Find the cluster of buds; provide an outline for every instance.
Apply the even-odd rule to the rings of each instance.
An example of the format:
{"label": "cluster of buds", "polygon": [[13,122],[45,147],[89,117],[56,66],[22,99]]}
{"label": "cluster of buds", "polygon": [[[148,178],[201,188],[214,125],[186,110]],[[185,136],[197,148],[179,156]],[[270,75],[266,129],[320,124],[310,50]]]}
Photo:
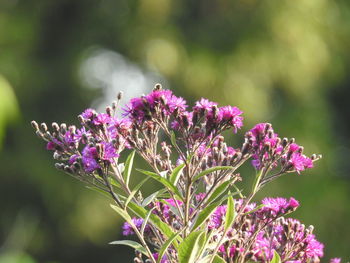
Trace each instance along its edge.
{"label": "cluster of buds", "polygon": [[[126,219],[123,229],[123,235],[136,235],[141,242],[142,251],[137,250],[134,263],[151,262],[171,263],[179,262],[178,241],[174,239],[175,243],[167,244],[166,240],[170,238],[169,233],[178,234],[180,239],[186,241],[193,231],[204,231],[211,234],[202,256],[210,257],[211,263],[216,255],[226,262],[269,262],[276,251],[283,262],[295,263],[318,262],[323,253],[323,245],[316,240],[310,229],[305,227],[295,220],[283,218],[289,213],[295,210],[300,204],[293,198],[265,198],[260,206],[250,202],[257,191],[268,182],[284,174],[294,172],[298,173],[312,167],[321,156],[315,155],[308,157],[303,154],[303,147],[296,144],[294,139],[279,138],[269,123],[260,123],[245,134],[244,143],[239,147],[228,146],[221,132],[231,128],[235,134],[243,125],[242,111],[232,106],[219,107],[217,103],[201,98],[189,111],[185,99],[176,96],[169,90],[164,90],[158,83],[151,93],[131,100],[123,109],[122,117],[118,118],[116,113],[121,96],[101,114],[92,109],[88,109],[78,116],[81,127],[53,124],[50,131],[45,123],[31,122],[37,135],[47,142],[47,149],[53,151],[56,167],[93,186],[111,195],[117,205],[114,209]],[[135,151],[147,162],[153,171],[140,171],[161,183],[164,188],[143,200],[140,190],[142,183],[134,190],[130,190],[129,179]],[[257,171],[253,191],[245,198],[234,184],[243,179],[236,170],[250,158]],[[233,187],[235,191],[241,198],[234,201],[237,216],[228,229],[225,222],[229,206],[221,204],[225,200],[231,200]],[[133,150],[124,164],[119,162],[119,158],[125,149]],[[136,217],[131,218],[127,211],[132,212]],[[279,169],[275,174],[270,172]],[[145,254],[148,259],[143,261]]]}
{"label": "cluster of buds", "polygon": [[296,144],[294,138],[290,139],[286,138],[281,139],[274,131],[271,124],[267,123],[259,123],[245,135],[246,139],[251,143],[251,149],[253,159],[252,164],[256,169],[260,170],[264,168],[269,169],[276,167],[280,164],[281,168],[281,173],[290,172],[295,172],[299,173],[305,169],[313,167],[313,162],[321,158],[321,155],[317,155],[313,154],[310,158],[303,154],[303,147]]}
{"label": "cluster of buds", "polygon": [[[295,263],[308,262],[319,262],[323,254],[323,245],[314,238],[313,231],[313,225],[307,228],[297,220],[290,218],[286,219],[284,216],[296,210],[299,205],[298,201],[293,198],[288,199],[282,198],[265,198],[258,208],[254,202],[243,207],[244,200],[240,199],[235,200],[235,208],[237,213],[242,209],[243,215],[240,220],[234,223],[228,232],[225,243],[220,246],[219,253],[227,262],[245,262],[249,261],[264,262],[268,262],[272,259],[275,250],[279,253],[283,262]],[[158,215],[160,219],[178,230],[181,223],[180,218],[174,213],[175,205],[172,199],[167,199],[168,204],[158,202],[151,205],[154,214]],[[227,206],[223,205],[216,208],[215,212],[209,218],[206,225],[208,232],[216,232],[211,239],[216,240],[223,234],[224,220],[227,211]],[[130,224],[125,223],[123,227],[125,236],[133,234]],[[143,222],[141,218],[134,218],[133,222],[140,228]],[[172,249],[173,258],[177,258],[176,250]],[[164,257],[162,262],[166,263],[173,262]],[[178,201],[179,206],[183,206],[182,202]],[[157,247],[160,244],[152,244]],[[152,235],[148,230],[148,235]],[[197,196],[201,198],[202,194]]]}

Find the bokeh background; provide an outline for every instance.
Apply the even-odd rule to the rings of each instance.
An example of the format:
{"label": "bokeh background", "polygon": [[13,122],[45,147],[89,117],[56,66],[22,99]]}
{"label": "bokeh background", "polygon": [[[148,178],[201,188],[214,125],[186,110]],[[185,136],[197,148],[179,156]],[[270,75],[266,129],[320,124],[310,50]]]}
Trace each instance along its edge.
{"label": "bokeh background", "polygon": [[[121,238],[121,220],[109,209],[108,200],[54,169],[51,154],[45,151],[43,143],[34,135],[29,123],[33,119],[39,121],[77,123],[76,116],[90,105],[101,109],[114,99],[119,90],[124,91],[125,99],[147,93],[157,81],[192,102],[204,96],[224,104],[238,105],[245,113],[245,128],[235,136],[228,134],[233,145],[238,146],[244,132],[258,122],[270,121],[281,136],[295,137],[308,153],[322,153],[324,157],[313,170],[307,171],[301,176],[288,175],[266,187],[257,200],[265,195],[295,197],[303,204],[294,215],[307,225],[313,224],[319,240],[326,244],[325,263],[331,257],[339,256],[349,260],[350,254],[350,15],[350,2],[345,0],[214,0],[51,0],[0,0],[0,209],[0,263],[132,262],[132,249],[111,246],[107,243]],[[253,172],[247,167],[242,175],[248,182]]]}

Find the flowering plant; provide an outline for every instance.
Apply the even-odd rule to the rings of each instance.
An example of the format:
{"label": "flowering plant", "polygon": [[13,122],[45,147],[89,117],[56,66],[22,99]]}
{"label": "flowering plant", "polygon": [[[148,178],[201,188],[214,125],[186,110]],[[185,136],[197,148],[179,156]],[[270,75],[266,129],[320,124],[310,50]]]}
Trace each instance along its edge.
{"label": "flowering plant", "polygon": [[[319,262],[323,254],[323,245],[315,239],[312,226],[307,227],[295,219],[285,217],[299,207],[299,202],[293,198],[264,198],[259,205],[251,201],[254,195],[269,182],[288,173],[299,173],[306,169],[311,168],[321,156],[315,154],[309,157],[303,154],[303,147],[296,144],[294,139],[280,138],[274,131],[270,123],[261,123],[245,133],[243,145],[239,148],[234,148],[226,144],[222,132],[231,128],[235,134],[243,125],[242,111],[236,107],[229,106],[219,107],[217,103],[204,99],[197,101],[190,112],[184,99],[176,96],[169,90],[163,90],[158,83],[149,95],[133,99],[122,109],[123,115],[119,119],[116,114],[121,95],[104,113],[98,113],[92,109],[86,109],[79,117],[81,128],[53,123],[51,132],[45,123],[38,125],[34,120],[32,123],[37,135],[47,142],[47,149],[53,151],[53,158],[58,161],[55,166],[88,185],[92,189],[109,195],[114,202],[111,206],[125,221],[122,232],[125,236],[136,235],[140,242],[128,240],[111,242],[111,244],[122,244],[130,246],[137,252],[133,262],[169,263],[174,262],[186,263],[261,262]],[[237,171],[240,166],[250,159],[256,173],[253,184],[246,197],[235,184],[243,179]],[[129,183],[132,172],[135,152],[150,165],[151,171],[135,169],[147,177],[132,189]],[[146,197],[142,196],[141,191],[143,184],[150,179],[156,180],[162,185],[161,189]],[[131,151],[124,164],[119,161],[120,156],[127,150]],[[332,261],[339,262],[339,258]]]}

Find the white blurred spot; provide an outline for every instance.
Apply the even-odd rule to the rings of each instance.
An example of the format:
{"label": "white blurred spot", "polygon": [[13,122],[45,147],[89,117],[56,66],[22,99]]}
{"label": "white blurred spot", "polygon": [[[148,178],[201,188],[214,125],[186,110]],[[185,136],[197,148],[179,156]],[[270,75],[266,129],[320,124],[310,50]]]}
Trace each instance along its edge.
{"label": "white blurred spot", "polygon": [[85,85],[91,88],[95,88],[102,89],[103,97],[96,99],[91,106],[99,111],[104,111],[105,107],[114,101],[119,91],[123,91],[123,97],[121,103],[122,106],[126,104],[132,97],[138,97],[151,91],[156,83],[162,83],[163,86],[166,86],[166,80],[161,76],[153,72],[147,72],[143,70],[137,65],[132,63],[120,54],[110,50],[98,48],[94,48],[88,52],[88,54],[82,63],[80,69],[80,75],[81,79]]}

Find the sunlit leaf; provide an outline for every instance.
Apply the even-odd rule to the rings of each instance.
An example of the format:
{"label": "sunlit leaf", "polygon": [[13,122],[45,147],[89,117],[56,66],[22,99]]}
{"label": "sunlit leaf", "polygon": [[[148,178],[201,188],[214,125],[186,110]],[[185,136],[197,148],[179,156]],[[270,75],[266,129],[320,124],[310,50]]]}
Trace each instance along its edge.
{"label": "sunlit leaf", "polygon": [[149,220],[151,214],[156,207],[154,207],[150,210],[149,210],[146,216],[143,221],[140,232],[142,236],[144,233],[144,231],[147,224]]}
{"label": "sunlit leaf", "polygon": [[175,133],[172,131],[171,130],[171,134],[170,139],[173,146],[177,146],[176,137]]}
{"label": "sunlit leaf", "polygon": [[114,245],[125,245],[134,248],[134,249],[139,251],[145,255],[148,256],[147,250],[140,244],[137,242],[129,240],[121,240],[119,241],[114,241],[109,243],[109,244]]}
{"label": "sunlit leaf", "polygon": [[165,178],[164,178],[156,173],[140,169],[136,169],[142,173],[151,177],[162,184],[163,185],[167,188],[174,193],[183,201],[183,198],[180,192],[177,187],[168,180]]}
{"label": "sunlit leaf", "polygon": [[146,178],[140,182],[133,190],[130,194],[125,202],[125,206],[129,205],[128,204],[135,195],[139,190],[142,186],[149,178]]}
{"label": "sunlit leaf", "polygon": [[231,195],[228,197],[227,208],[225,219],[225,225],[224,227],[225,231],[229,229],[232,225],[235,219],[236,215],[235,207],[234,202],[234,201]]}
{"label": "sunlit leaf", "polygon": [[[163,245],[160,250],[158,254],[158,258],[157,263],[160,263],[162,259],[162,258],[169,246],[173,243],[176,238],[181,232],[180,230],[180,232],[173,234]],[[177,242],[176,245],[174,246],[177,246]]]}
{"label": "sunlit leaf", "polygon": [[209,204],[214,201],[226,191],[229,186],[231,182],[229,181],[227,181],[218,186],[208,198],[207,202],[205,203]]}
{"label": "sunlit leaf", "polygon": [[201,231],[195,231],[197,232],[193,232],[188,236],[180,243],[178,251],[178,255],[179,263],[191,263],[195,262],[195,261],[201,252],[204,246],[206,239],[206,237],[205,232]]}
{"label": "sunlit leaf", "polygon": [[[226,261],[221,257],[217,255],[216,254],[212,262],[213,263],[226,263]],[[197,263],[209,263],[211,258],[212,258],[212,255],[208,255],[206,256]]]}
{"label": "sunlit leaf", "polygon": [[116,211],[119,215],[123,217],[123,219],[129,223],[129,224],[133,225],[133,223],[129,214],[124,210],[117,206],[111,204],[110,207],[111,205],[112,209]]}
{"label": "sunlit leaf", "polygon": [[204,208],[198,215],[195,219],[194,222],[195,222],[191,229],[194,230],[201,226],[211,215],[216,209],[220,204],[222,202],[216,202]]}
{"label": "sunlit leaf", "polygon": [[279,255],[276,251],[274,251],[274,255],[270,262],[271,263],[281,263],[281,259]]}
{"label": "sunlit leaf", "polygon": [[127,158],[126,162],[125,163],[125,168],[123,174],[123,175],[126,185],[130,184],[129,183],[131,173],[134,159],[135,153],[135,151],[132,151]]}
{"label": "sunlit leaf", "polygon": [[143,200],[141,205],[144,207],[151,203],[161,192],[163,190],[159,190],[159,191],[153,193],[147,197]]}
{"label": "sunlit leaf", "polygon": [[200,178],[208,174],[218,171],[225,170],[229,170],[234,168],[231,166],[215,166],[217,167],[213,167],[201,172],[202,173],[200,173],[193,178],[193,182],[197,181]]}
{"label": "sunlit leaf", "polygon": [[179,178],[180,178],[182,171],[185,165],[186,164],[181,164],[175,168],[171,174],[169,178],[169,180],[175,187],[177,183]]}

